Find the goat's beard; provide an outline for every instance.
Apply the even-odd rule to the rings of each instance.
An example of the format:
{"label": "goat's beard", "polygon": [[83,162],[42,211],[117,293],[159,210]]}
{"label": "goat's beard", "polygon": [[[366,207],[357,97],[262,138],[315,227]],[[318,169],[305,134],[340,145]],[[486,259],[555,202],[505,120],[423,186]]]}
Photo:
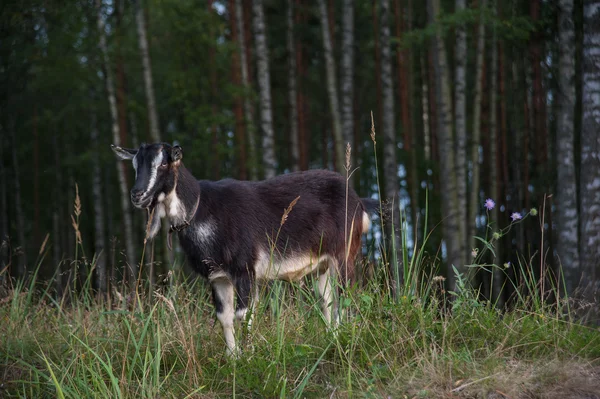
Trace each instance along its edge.
{"label": "goat's beard", "polygon": [[146,234],[146,238],[153,239],[157,235],[160,230],[161,226],[161,220],[166,214],[166,210],[163,203],[159,202],[155,198],[146,208],[148,212],[148,217],[149,219],[147,223]]}

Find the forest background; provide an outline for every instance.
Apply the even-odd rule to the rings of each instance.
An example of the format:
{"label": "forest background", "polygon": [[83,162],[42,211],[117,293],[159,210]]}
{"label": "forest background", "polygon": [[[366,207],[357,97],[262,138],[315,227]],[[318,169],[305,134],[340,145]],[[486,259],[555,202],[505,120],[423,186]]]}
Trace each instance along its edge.
{"label": "forest background", "polygon": [[[96,291],[137,277],[142,252],[145,213],[131,209],[128,192],[134,178],[132,166],[116,161],[109,144],[135,148],[143,142],[178,141],[184,149],[184,164],[200,179],[260,179],[297,170],[328,168],[345,174],[346,143],[351,144],[351,185],[363,196],[386,199],[393,204],[395,225],[405,231],[410,252],[424,232],[430,236],[423,244],[430,273],[445,275],[450,289],[455,285],[452,264],[463,274],[483,243],[473,237],[495,238],[495,250],[487,254],[479,273],[469,275],[484,296],[504,303],[512,293],[505,279],[520,279],[516,264],[540,265],[530,273],[562,279],[571,294],[579,287],[594,296],[600,274],[600,2],[588,0],[491,0],[273,1],[105,0],[85,1],[26,0],[2,2],[0,41],[0,156],[0,280],[29,276],[37,270],[43,279],[55,278],[56,293],[91,276]],[[143,273],[154,284],[183,262],[180,251],[168,252],[164,235],[149,246]],[[376,225],[368,240],[380,240],[383,232]],[[488,274],[509,268],[490,281]],[[489,197],[496,205],[488,210],[484,205]],[[518,225],[510,226],[520,216],[529,216]]]}

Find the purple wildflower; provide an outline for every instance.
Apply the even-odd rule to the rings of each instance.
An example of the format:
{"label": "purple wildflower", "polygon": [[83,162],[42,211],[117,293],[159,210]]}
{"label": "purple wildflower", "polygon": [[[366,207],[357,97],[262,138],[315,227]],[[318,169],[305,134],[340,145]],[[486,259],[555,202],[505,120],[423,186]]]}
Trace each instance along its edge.
{"label": "purple wildflower", "polygon": [[516,212],[515,212],[511,214],[512,221],[514,222],[514,221],[522,219],[522,215],[520,213]]}
{"label": "purple wildflower", "polygon": [[488,211],[492,210],[495,206],[495,202],[490,198],[487,198],[484,205]]}

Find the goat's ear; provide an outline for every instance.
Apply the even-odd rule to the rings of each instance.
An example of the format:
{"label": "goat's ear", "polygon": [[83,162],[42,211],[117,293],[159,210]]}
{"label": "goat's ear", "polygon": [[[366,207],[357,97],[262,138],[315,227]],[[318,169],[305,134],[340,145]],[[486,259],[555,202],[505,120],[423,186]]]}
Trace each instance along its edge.
{"label": "goat's ear", "polygon": [[181,160],[183,156],[183,151],[181,146],[177,145],[176,145],[172,147],[171,152],[171,156],[172,162],[175,162]]}
{"label": "goat's ear", "polygon": [[137,149],[131,149],[123,148],[111,144],[111,148],[120,160],[130,160],[134,158],[138,151]]}

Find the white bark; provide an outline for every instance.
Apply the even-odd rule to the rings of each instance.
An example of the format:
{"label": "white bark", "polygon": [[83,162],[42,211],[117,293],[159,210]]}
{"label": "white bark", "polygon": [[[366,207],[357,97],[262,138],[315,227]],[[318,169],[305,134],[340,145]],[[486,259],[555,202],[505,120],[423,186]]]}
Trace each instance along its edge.
{"label": "white bark", "polygon": [[431,144],[430,121],[429,88],[427,78],[427,64],[426,57],[424,54],[420,60],[421,83],[422,81],[421,89],[422,111],[423,132],[424,146],[424,157],[425,161],[431,161]]}
{"label": "white bark", "polygon": [[[458,217],[457,205],[454,151],[455,146],[452,134],[452,116],[447,57],[440,24],[436,29],[436,36],[434,40],[433,54],[434,64],[437,119],[438,147],[440,162],[440,173],[445,174],[440,179],[440,184],[442,198],[443,230],[444,241],[446,245],[449,287],[454,288],[454,273],[452,269],[452,264],[460,270],[464,267],[458,242],[460,238],[456,235],[459,230],[457,217]],[[440,14],[440,0],[428,0],[430,23]]]}
{"label": "white bark", "polygon": [[[342,5],[342,43],[341,66],[341,98],[342,128],[344,142],[353,145],[354,117],[353,107],[354,97],[354,89],[353,85],[354,71],[354,2],[351,0],[343,0]],[[355,167],[355,151],[351,152],[351,164]],[[354,180],[350,179],[350,183]]]}
{"label": "white bark", "polygon": [[264,12],[262,0],[253,0],[253,12],[254,14],[253,23],[256,47],[256,53],[257,71],[260,102],[261,126],[263,134],[263,165],[265,178],[269,178],[275,176],[276,169],[275,148],[273,122],[271,92],[269,62],[269,55],[267,43]]}
{"label": "white bark", "polygon": [[133,0],[135,11],[135,15],[139,46],[142,59],[143,73],[147,103],[151,139],[155,142],[160,142],[159,120],[157,111],[153,84],[152,71],[149,53],[146,24],[144,16],[143,5],[139,3],[143,0]]}
{"label": "white bark", "polygon": [[327,7],[325,0],[318,0],[318,4],[321,24],[322,37],[323,41],[328,95],[333,128],[334,144],[334,149],[336,156],[336,167],[340,173],[344,171],[344,166],[345,152],[343,142],[340,112],[337,90],[336,66],[333,54],[332,42],[330,37],[329,22]]}
{"label": "white bark", "polygon": [[297,103],[297,70],[295,52],[293,8],[293,0],[286,0],[287,6],[287,40],[288,62],[288,95],[290,118],[290,135],[291,157],[291,166],[293,171],[300,171],[299,160],[298,114]]}
{"label": "white bark", "polygon": [[581,201],[581,232],[580,255],[583,276],[592,281],[598,276],[600,265],[600,108],[600,0],[584,0],[583,66],[581,151],[580,195]]}
{"label": "white bark", "polygon": [[381,0],[380,38],[381,54],[382,111],[382,128],[384,142],[383,153],[383,164],[385,184],[385,191],[386,199],[393,203],[393,221],[395,233],[395,241],[393,244],[396,250],[397,264],[393,264],[393,259],[390,259],[390,266],[397,267],[402,279],[400,268],[401,256],[400,234],[401,228],[399,214],[399,189],[398,164],[396,155],[397,147],[395,119],[394,86],[392,72],[392,61],[390,37],[390,11],[389,0]]}
{"label": "white bark", "polygon": [[[468,248],[468,240],[466,232],[467,224],[467,203],[466,150],[466,70],[467,51],[466,34],[464,25],[458,25],[456,31],[455,64],[455,112],[456,152],[457,205],[459,232],[458,230],[460,253],[462,258],[461,263],[466,263],[467,254],[471,252]],[[466,8],[466,0],[456,0],[455,5],[455,11],[460,12]]]}
{"label": "white bark", "polygon": [[[103,56],[102,61],[105,74],[105,81],[112,123],[112,128],[113,144],[117,146],[121,146],[120,133],[119,129],[117,108],[115,94],[114,83],[106,40],[105,26],[102,14],[102,4],[101,0],[96,0],[97,16],[97,25],[99,37],[99,46]],[[126,183],[125,164],[118,160],[116,162],[121,198],[121,210],[122,208],[127,261],[129,266],[131,281],[137,280],[137,264],[133,240],[132,223],[130,208],[129,192]]]}
{"label": "white bark", "polygon": [[557,240],[556,244],[559,260],[564,273],[568,292],[572,293],[577,284],[580,271],[578,234],[579,220],[577,206],[577,192],[574,151],[574,140],[575,72],[574,68],[575,48],[575,38],[573,14],[573,0],[560,0],[559,7],[559,53],[558,96],[557,135],[557,205],[556,209],[557,231]]}
{"label": "white bark", "polygon": [[482,82],[485,44],[485,26],[483,22],[483,11],[486,6],[486,0],[481,0],[479,5],[480,13],[480,19],[478,27],[476,55],[477,53],[476,63],[475,92],[473,107],[473,127],[471,143],[471,181],[469,201],[469,208],[467,220],[468,224],[469,249],[476,248],[476,242],[475,238],[476,232],[476,220],[478,212],[482,207],[480,200],[480,163],[481,121]]}

